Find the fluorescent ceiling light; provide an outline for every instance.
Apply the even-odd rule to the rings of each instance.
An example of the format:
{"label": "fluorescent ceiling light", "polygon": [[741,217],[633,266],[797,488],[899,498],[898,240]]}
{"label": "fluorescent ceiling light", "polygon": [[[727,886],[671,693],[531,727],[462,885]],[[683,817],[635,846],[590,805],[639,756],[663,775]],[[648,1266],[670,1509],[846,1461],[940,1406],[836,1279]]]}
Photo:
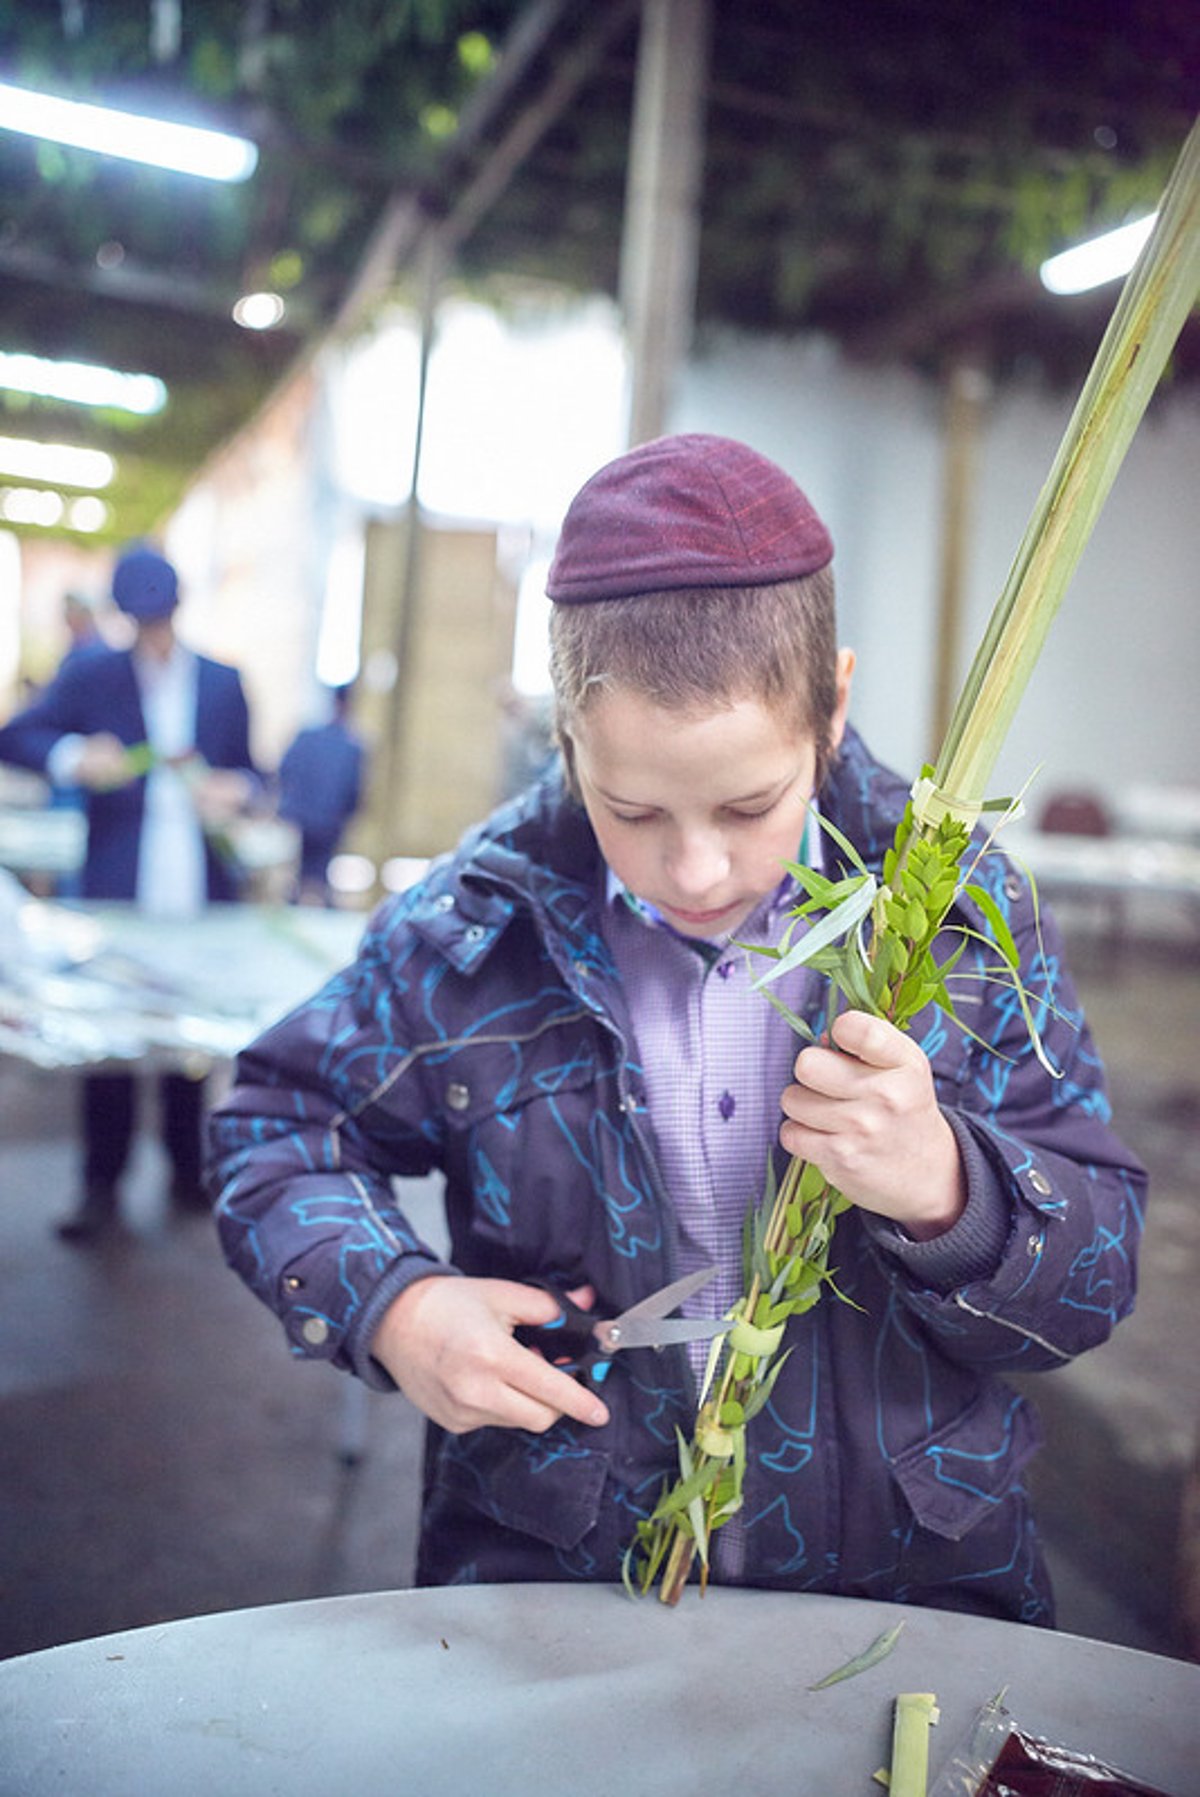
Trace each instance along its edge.
{"label": "fluorescent ceiling light", "polygon": [[86,488],[102,488],[111,483],[115,470],[115,461],[107,452],[94,449],[0,436],[0,473],[21,479]]}
{"label": "fluorescent ceiling light", "polygon": [[85,533],[93,533],[104,528],[110,515],[108,506],[96,496],[90,495],[68,499],[57,491],[24,487],[18,488],[0,486],[0,521],[45,529],[64,528]]}
{"label": "fluorescent ceiling light", "polygon": [[59,98],[0,83],[0,127],[94,152],[223,182],[243,182],[254,172],[258,158],[257,147],[248,140],[217,131],[155,119],[102,106]]}
{"label": "fluorescent ceiling light", "polygon": [[1043,262],[1040,269],[1041,282],[1050,291],[1057,294],[1079,293],[1123,276],[1132,268],[1152,230],[1157,214],[1153,214],[1065,251]]}
{"label": "fluorescent ceiling light", "polygon": [[102,408],[111,407],[141,415],[157,413],[166,403],[167,389],[158,377],[143,373],[125,373],[95,365],[51,360],[23,353],[0,351],[0,387],[44,397]]}

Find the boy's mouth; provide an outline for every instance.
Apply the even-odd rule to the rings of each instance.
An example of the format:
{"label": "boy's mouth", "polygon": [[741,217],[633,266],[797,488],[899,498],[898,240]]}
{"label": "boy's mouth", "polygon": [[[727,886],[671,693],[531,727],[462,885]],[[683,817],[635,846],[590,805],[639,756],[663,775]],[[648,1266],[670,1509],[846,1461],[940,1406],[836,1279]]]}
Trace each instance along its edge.
{"label": "boy's mouth", "polygon": [[660,903],[659,908],[667,918],[691,928],[716,926],[739,908],[736,901],[719,908],[700,911],[693,911]]}

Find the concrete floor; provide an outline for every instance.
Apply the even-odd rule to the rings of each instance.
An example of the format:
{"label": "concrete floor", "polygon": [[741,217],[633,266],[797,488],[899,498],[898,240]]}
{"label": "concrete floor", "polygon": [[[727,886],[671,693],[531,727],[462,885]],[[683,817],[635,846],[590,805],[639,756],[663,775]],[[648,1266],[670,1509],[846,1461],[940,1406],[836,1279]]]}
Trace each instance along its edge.
{"label": "concrete floor", "polygon": [[[67,1247],[50,1230],[74,1197],[73,1081],[6,1062],[0,1075],[0,1657],[182,1615],[410,1583],[419,1471],[419,1428],[405,1401],[369,1394],[325,1368],[291,1361],[276,1325],[223,1267],[208,1219],[173,1220],[163,1212],[159,1152],[149,1136],[139,1139],[124,1235],[99,1251]],[[1065,1630],[1186,1658],[1180,1599],[1179,1502],[1200,1419],[1200,953],[1184,948],[1128,950],[1113,969],[1083,941],[1072,957],[1110,1074],[1122,1132],[1152,1168],[1153,1192],[1139,1307],[1108,1345],[1070,1367],[1032,1382],[1050,1437],[1033,1475]],[[426,1182],[411,1193],[418,1206],[436,1208],[436,1186]]]}

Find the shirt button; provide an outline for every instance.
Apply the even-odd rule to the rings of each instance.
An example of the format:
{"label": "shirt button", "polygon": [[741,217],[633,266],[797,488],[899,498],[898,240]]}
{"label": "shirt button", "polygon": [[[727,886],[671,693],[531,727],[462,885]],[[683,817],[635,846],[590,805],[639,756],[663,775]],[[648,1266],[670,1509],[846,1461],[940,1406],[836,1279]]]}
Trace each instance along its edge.
{"label": "shirt button", "polygon": [[1050,1195],[1053,1190],[1051,1182],[1039,1169],[1033,1169],[1029,1175],[1029,1181],[1034,1190],[1044,1196]]}
{"label": "shirt button", "polygon": [[447,1088],[446,1097],[446,1102],[449,1108],[458,1112],[466,1111],[470,1103],[470,1089],[466,1084],[459,1082],[451,1082]]}
{"label": "shirt button", "polygon": [[723,1120],[727,1121],[731,1119],[736,1109],[736,1101],[733,1093],[725,1090],[718,1101],[718,1110]]}
{"label": "shirt button", "polygon": [[329,1333],[329,1326],[323,1318],[313,1316],[306,1319],[303,1324],[301,1330],[302,1337],[311,1346],[320,1346],[327,1340]]}

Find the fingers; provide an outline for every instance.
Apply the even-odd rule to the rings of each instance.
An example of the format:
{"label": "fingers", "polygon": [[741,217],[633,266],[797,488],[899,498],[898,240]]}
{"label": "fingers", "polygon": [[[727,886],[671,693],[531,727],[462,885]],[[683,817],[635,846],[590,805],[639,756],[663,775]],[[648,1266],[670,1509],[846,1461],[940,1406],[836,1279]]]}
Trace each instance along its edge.
{"label": "fingers", "polygon": [[197,808],[205,821],[215,825],[231,821],[245,811],[250,795],[250,783],[242,771],[231,769],[209,769],[197,784],[195,794]]}
{"label": "fingers", "polygon": [[514,1340],[511,1332],[518,1323],[549,1323],[558,1311],[554,1297],[544,1290],[508,1281],[430,1276],[411,1286],[390,1305],[372,1340],[372,1352],[410,1399],[428,1416],[454,1434],[489,1425],[524,1428],[541,1434],[564,1414],[589,1427],[608,1421],[608,1412],[595,1393]]}
{"label": "fingers", "polygon": [[832,1030],[833,1046],[817,1045],[803,1049],[796,1058],[796,1076],[799,1081],[817,1090],[844,1089],[846,1081],[838,1078],[840,1072],[853,1078],[852,1063],[882,1070],[914,1065],[926,1058],[918,1044],[887,1021],[860,1011],[848,1011],[836,1017]]}
{"label": "fingers", "polygon": [[833,1045],[804,1048],[795,1062],[796,1083],[782,1093],[781,1145],[789,1153],[816,1165],[828,1180],[853,1203],[891,1217],[920,1235],[952,1226],[965,1205],[965,1177],[955,1135],[940,1111],[930,1063],[920,1046],[884,1020],[849,1011],[834,1021]]}
{"label": "fingers", "polygon": [[98,790],[113,789],[127,784],[135,777],[128,765],[126,748],[115,735],[108,732],[99,732],[87,738],[83,743],[77,768],[77,775],[80,785]]}
{"label": "fingers", "polygon": [[581,1383],[570,1374],[555,1367],[535,1351],[526,1348],[509,1337],[511,1355],[505,1355],[495,1370],[506,1384],[510,1425],[542,1433],[563,1415],[588,1426],[599,1426],[608,1420],[608,1411],[593,1389]]}

